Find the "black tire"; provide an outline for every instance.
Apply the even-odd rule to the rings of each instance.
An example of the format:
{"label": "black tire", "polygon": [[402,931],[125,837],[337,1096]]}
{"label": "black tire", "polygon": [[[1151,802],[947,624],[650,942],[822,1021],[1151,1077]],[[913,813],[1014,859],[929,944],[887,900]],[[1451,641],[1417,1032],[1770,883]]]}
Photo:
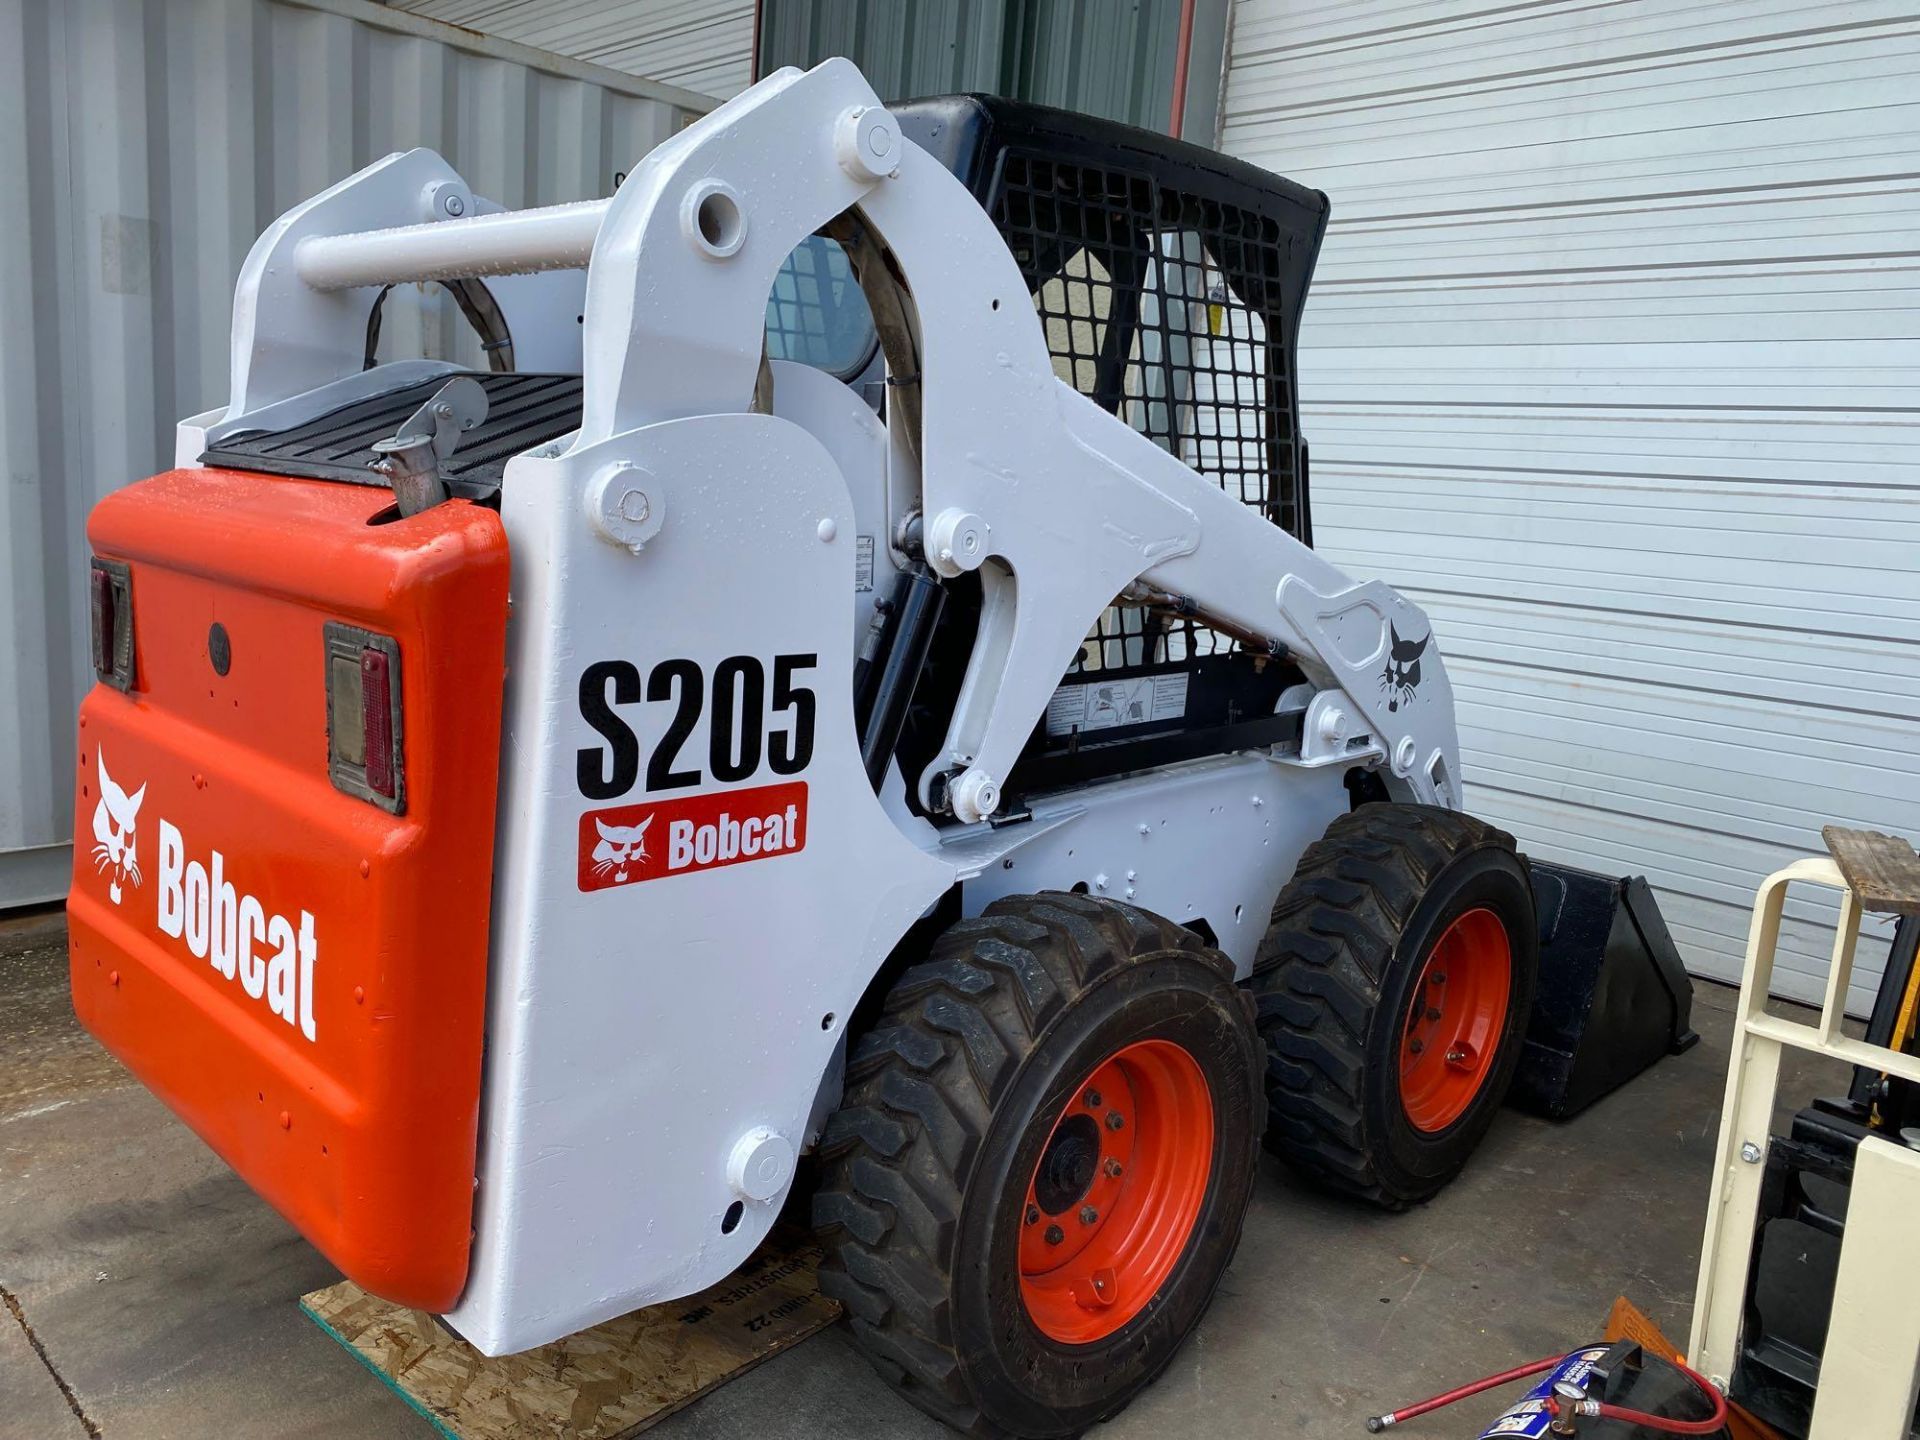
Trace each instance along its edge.
{"label": "black tire", "polygon": [[[1367,804],[1337,819],[1307,852],[1278,898],[1249,983],[1258,1004],[1258,1026],[1267,1047],[1268,1149],[1326,1187],[1395,1210],[1429,1198],[1455,1178],[1485,1135],[1513,1079],[1537,981],[1538,943],[1529,874],[1512,836],[1461,813],[1410,804]],[[1492,909],[1506,931],[1510,964],[1508,1003],[1497,1047],[1478,1075],[1479,1088],[1458,1118],[1439,1130],[1421,1130],[1411,1121],[1401,1094],[1402,1047],[1416,987],[1429,952],[1456,919],[1477,908]]]}
{"label": "black tire", "polygon": [[[844,1304],[853,1331],[878,1371],[919,1407],[960,1431],[982,1436],[1067,1437],[1116,1412],[1162,1371],[1203,1314],[1237,1245],[1257,1168],[1264,1117],[1263,1059],[1247,995],[1233,983],[1230,963],[1188,930],[1131,906],[1069,893],[997,900],[980,917],[953,925],[893,987],[872,1026],[852,1043],[844,1102],[825,1127],[814,1220],[827,1249],[821,1288]],[[1019,1251],[1028,1184],[1059,1118],[1097,1063],[1143,1038],[1172,1040],[1197,1060],[1215,1116],[1211,1165],[1197,1218],[1177,1261],[1144,1308],[1110,1335],[1089,1344],[1063,1345],[1038,1329],[1022,1296]]]}

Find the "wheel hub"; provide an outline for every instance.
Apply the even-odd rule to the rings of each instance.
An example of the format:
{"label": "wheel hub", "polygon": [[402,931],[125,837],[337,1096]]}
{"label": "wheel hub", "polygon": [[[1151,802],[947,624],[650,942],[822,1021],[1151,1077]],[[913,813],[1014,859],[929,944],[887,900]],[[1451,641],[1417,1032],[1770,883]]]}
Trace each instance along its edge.
{"label": "wheel hub", "polygon": [[1099,1124],[1088,1114],[1081,1112],[1066,1115],[1055,1130],[1042,1157],[1034,1186],[1034,1198],[1040,1210],[1050,1216],[1057,1216],[1076,1206],[1091,1187],[1102,1161]]}
{"label": "wheel hub", "polygon": [[1022,1295],[1035,1326],[1053,1339],[1071,1344],[1091,1343],[1121,1328],[1147,1305],[1172,1270],[1195,1227],[1212,1169],[1213,1106],[1205,1077],[1190,1052],[1168,1040],[1148,1040],[1124,1047],[1095,1068],[1055,1118],[1026,1194],[1018,1249]]}

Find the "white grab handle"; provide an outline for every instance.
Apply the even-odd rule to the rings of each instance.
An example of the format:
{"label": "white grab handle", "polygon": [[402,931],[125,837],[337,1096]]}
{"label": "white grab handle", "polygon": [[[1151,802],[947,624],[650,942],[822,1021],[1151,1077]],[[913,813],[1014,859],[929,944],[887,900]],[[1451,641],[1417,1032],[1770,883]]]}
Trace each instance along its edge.
{"label": "white grab handle", "polygon": [[602,199],[378,230],[310,236],[297,242],[294,261],[301,280],[312,289],[325,292],[368,286],[585,268],[611,201]]}

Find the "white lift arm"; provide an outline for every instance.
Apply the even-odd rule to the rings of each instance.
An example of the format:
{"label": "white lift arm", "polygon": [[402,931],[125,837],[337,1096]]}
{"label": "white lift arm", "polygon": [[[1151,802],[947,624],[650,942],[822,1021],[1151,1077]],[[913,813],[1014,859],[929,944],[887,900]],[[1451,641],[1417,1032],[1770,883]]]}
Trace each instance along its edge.
{"label": "white lift arm", "polygon": [[[941,756],[918,780],[923,800],[941,775],[958,819],[984,819],[1059,679],[1102,610],[1136,582],[1187,599],[1202,616],[1284,647],[1320,689],[1307,715],[1299,763],[1347,765],[1381,757],[1409,799],[1458,806],[1457,742],[1450,687],[1425,615],[1381,581],[1360,584],[1057,378],[1020,270],[991,220],[957,178],[903,136],[857,68],[838,59],[773,75],[652,151],[611,200],[462,219],[435,219],[461,181],[430,151],[394,155],[291,212],[261,237],[243,270],[235,310],[232,402],[223,426],[350,374],[359,365],[369,285],[588,266],[583,342],[584,411],[578,449],[664,420],[748,410],[762,354],[765,301],[782,261],[797,244],[842,213],[855,210],[897,261],[915,307],[923,406],[920,483],[926,560],[943,576],[980,571],[985,599],[978,641]],[[1399,683],[1417,653],[1418,685]]]}

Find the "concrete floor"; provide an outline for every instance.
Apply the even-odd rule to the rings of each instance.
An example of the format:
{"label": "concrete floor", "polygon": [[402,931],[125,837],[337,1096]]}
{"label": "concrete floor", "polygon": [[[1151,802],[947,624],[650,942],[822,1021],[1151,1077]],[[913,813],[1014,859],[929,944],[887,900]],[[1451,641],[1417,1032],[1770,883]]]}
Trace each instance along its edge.
{"label": "concrete floor", "polygon": [[[1465,1177],[1434,1202],[1404,1216],[1380,1216],[1320,1196],[1267,1160],[1237,1259],[1208,1317],[1166,1375],[1100,1436],[1354,1435],[1367,1414],[1597,1336],[1611,1300],[1623,1292],[1682,1342],[1687,1331],[1711,1151],[1727,1061],[1732,991],[1702,985],[1694,1012],[1704,1042],[1562,1126],[1505,1112]],[[338,1274],[77,1026],[67,999],[63,928],[57,915],[0,924],[0,1301],[0,1438],[42,1440],[343,1436],[424,1440],[434,1432],[298,1311],[295,1300]],[[888,1392],[838,1326],[709,1395],[651,1432],[664,1439],[841,1435],[939,1437],[948,1434]],[[1470,1402],[1458,1413],[1406,1428],[1409,1436],[1463,1434],[1500,1408]],[[1788,1065],[1782,1092],[1799,1096],[1814,1079]]]}

